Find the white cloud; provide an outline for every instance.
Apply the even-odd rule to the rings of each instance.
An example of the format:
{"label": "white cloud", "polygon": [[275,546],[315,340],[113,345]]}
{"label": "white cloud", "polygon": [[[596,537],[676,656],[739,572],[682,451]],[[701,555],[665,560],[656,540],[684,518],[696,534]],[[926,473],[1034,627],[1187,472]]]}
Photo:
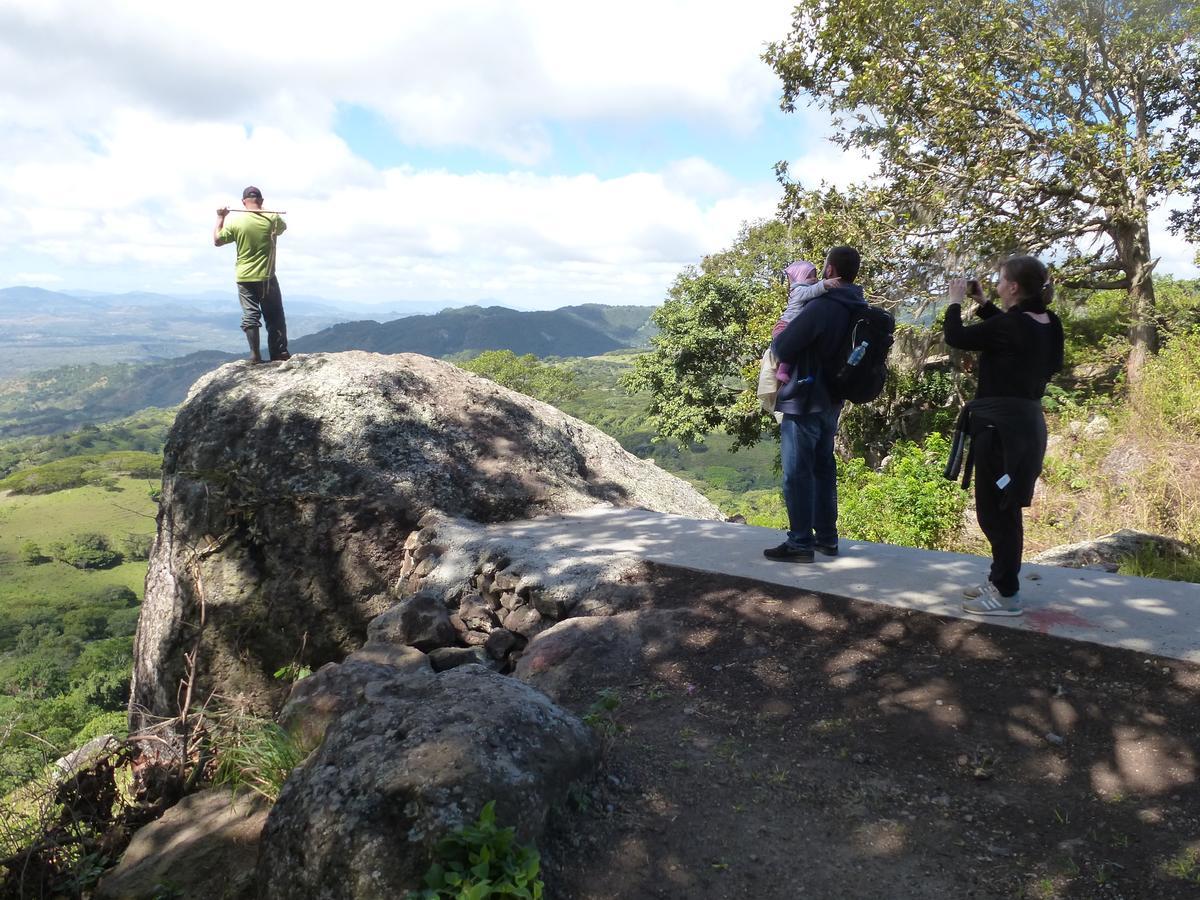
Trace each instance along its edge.
{"label": "white cloud", "polygon": [[[773,103],[775,80],[758,58],[764,41],[786,28],[788,8],[772,2],[742,4],[736,17],[717,4],[616,2],[601,9],[539,0],[465,0],[400,7],[350,0],[338,4],[216,1],[197,7],[129,0],[116,6],[71,0],[0,1],[0,229],[0,284],[35,270],[60,271],[64,286],[111,288],[222,287],[231,276],[232,254],[211,248],[212,209],[235,200],[244,180],[261,180],[269,205],[287,205],[291,228],[281,246],[281,275],[303,293],[346,293],[366,299],[419,300],[489,296],[514,305],[554,305],[558,297],[655,304],[679,268],[728,243],[743,219],[771,214],[776,196],[770,181],[744,184],[704,159],[702,149],[657,171],[644,165],[611,177],[547,175],[537,169],[555,153],[553,130],[566,124],[676,123],[750,134]],[[406,145],[472,148],[517,167],[503,174],[373,167],[333,132],[338,107],[360,105],[382,116]]]}
{"label": "white cloud", "polygon": [[103,123],[110,108],[128,105],[153,110],[157,116],[257,122],[293,127],[299,118],[327,126],[338,102],[361,104],[382,113],[408,143],[484,148],[526,165],[544,159],[549,150],[547,123],[670,117],[750,131],[778,87],[759,57],[765,40],[783,33],[789,19],[786,5],[764,1],[741,4],[735,16],[722,4],[665,0],[651,4],[623,0],[598,7],[542,0],[452,0],[437,4],[382,5],[364,0],[344,0],[338,4],[220,0],[197,6],[131,0],[120,5],[27,0],[0,4],[0,83],[7,84],[27,122],[55,121],[54,112],[69,110],[72,122]]}
{"label": "white cloud", "polygon": [[[286,291],[392,302],[488,298],[526,308],[580,302],[657,303],[681,267],[729,244],[742,221],[772,214],[778,194],[768,170],[751,182],[710,161],[704,145],[685,148],[674,161],[631,165],[616,175],[550,175],[562,129],[690,128],[696,132],[757,136],[773,111],[780,86],[759,57],[766,41],[785,35],[789,5],[768,0],[738,4],[621,1],[598,6],[536,0],[469,0],[388,6],[360,0],[330,4],[213,0],[201,6],[130,0],[114,5],[75,0],[0,0],[0,284],[34,282],[117,290],[231,288],[232,250],[211,247],[213,209],[236,200],[245,180],[259,181],[271,206],[286,205],[291,228],[281,243],[281,275]],[[339,106],[359,105],[384,118],[405,145],[468,150],[502,162],[499,173],[373,166],[334,132]],[[812,135],[791,161],[793,178],[844,185],[871,173],[871,163],[829,144],[826,124],[814,115]],[[1164,269],[1191,262],[1191,248],[1163,240]]]}

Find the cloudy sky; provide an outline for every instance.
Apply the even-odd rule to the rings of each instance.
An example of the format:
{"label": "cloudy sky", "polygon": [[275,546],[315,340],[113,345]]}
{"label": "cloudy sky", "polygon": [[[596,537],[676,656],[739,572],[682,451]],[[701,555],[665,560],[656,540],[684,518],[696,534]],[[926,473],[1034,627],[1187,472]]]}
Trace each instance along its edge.
{"label": "cloudy sky", "polygon": [[[179,3],[0,0],[0,287],[28,283],[48,288],[191,293],[233,290],[233,249],[210,246],[214,210],[252,183],[262,187],[269,207],[288,210],[289,233],[280,241],[280,277],[286,292],[401,308],[406,302],[496,302],[520,308],[548,308],[582,302],[656,304],[680,268],[728,245],[742,221],[772,214],[778,194],[771,166],[783,158],[806,183],[846,183],[866,176],[870,166],[832,147],[823,115],[780,113],[777,81],[759,58],[766,43],[786,34],[790,7],[786,2],[540,2],[479,0],[422,4],[226,2]],[[1193,278],[1192,249],[1158,232],[1159,270]]]}

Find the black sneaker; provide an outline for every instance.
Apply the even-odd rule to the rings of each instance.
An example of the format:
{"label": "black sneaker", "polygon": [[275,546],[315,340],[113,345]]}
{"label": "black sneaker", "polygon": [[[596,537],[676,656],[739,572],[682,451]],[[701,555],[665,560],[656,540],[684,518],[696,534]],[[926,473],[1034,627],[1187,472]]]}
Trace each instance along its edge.
{"label": "black sneaker", "polygon": [[827,556],[837,556],[839,552],[837,544],[830,545],[817,543],[814,546],[815,551]]}
{"label": "black sneaker", "polygon": [[806,548],[795,548],[786,541],[776,547],[770,548],[763,551],[765,557],[772,560],[802,563],[810,563],[814,561],[814,550]]}

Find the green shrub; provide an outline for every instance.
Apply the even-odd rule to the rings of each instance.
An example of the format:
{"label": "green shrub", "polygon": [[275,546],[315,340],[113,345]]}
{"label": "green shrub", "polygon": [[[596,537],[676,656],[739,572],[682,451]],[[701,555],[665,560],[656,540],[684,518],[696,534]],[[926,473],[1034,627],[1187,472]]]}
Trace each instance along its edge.
{"label": "green shrub", "polygon": [[542,362],[532,354],[518,356],[510,350],[486,350],[472,360],[461,364],[462,368],[492,380],[511,389],[551,404],[559,404],[578,395],[575,373],[564,367]]}
{"label": "green shrub", "polygon": [[840,422],[840,435],[852,455],[874,460],[881,460],[898,441],[923,441],[928,434],[949,435],[958,414],[957,399],[964,376],[956,372],[931,369],[915,371],[893,367],[889,371],[884,390],[878,399],[869,404],[847,404]]}
{"label": "green shrub", "polygon": [[931,549],[946,548],[961,529],[968,496],[957,484],[942,477],[950,443],[939,435],[930,435],[924,448],[912,443],[897,443],[883,471],[872,471],[861,458],[839,463],[839,529],[846,537],[883,543]]}
{"label": "green shrub", "polygon": [[123,557],[128,560],[143,561],[148,559],[154,537],[150,535],[129,533],[121,540],[120,549]]}
{"label": "green shrub", "polygon": [[544,889],[540,877],[540,856],[535,848],[516,844],[514,829],[496,827],[494,801],[485,805],[474,825],[466,826],[442,839],[437,846],[435,858],[425,877],[426,890],[409,894],[413,900],[486,900],[490,898],[510,898],[526,900],[540,900]]}
{"label": "green shrub", "polygon": [[1142,372],[1142,380],[1137,390],[1139,411],[1158,420],[1162,425],[1200,435],[1200,328],[1194,328],[1173,337],[1157,356],[1148,361]]}
{"label": "green shrub", "polygon": [[44,555],[39,545],[32,541],[27,541],[20,546],[20,555],[23,562],[28,565],[40,565],[51,560]]}
{"label": "green shrub", "polygon": [[107,637],[108,618],[110,610],[103,606],[90,605],[70,610],[64,613],[61,618],[63,634],[76,638],[82,641],[93,641]]}
{"label": "green shrub", "polygon": [[121,451],[102,454],[74,456],[18,470],[0,481],[0,491],[7,490],[17,494],[38,494],[51,493],[87,485],[95,485],[118,490],[114,475],[129,474],[135,477],[161,477],[161,457],[157,454],[134,451]]}
{"label": "green shrub", "polygon": [[1122,575],[1178,581],[1200,583],[1200,558],[1175,554],[1159,554],[1152,546],[1145,546],[1137,554],[1122,561],[1118,571]]}
{"label": "green shrub", "polygon": [[259,794],[272,802],[277,800],[284,782],[290,773],[304,758],[304,753],[289,733],[274,722],[235,713],[213,718],[211,732],[217,759],[214,783],[228,786],[235,791],[243,789]]}
{"label": "green shrub", "polygon": [[133,607],[115,610],[108,614],[106,632],[112,637],[129,637],[135,635],[140,614],[140,607]]}
{"label": "green shrub", "polygon": [[103,535],[92,533],[86,533],[73,536],[68,544],[57,543],[51,547],[55,559],[79,569],[98,569],[109,568],[121,562],[121,554],[112,549],[107,538]]}

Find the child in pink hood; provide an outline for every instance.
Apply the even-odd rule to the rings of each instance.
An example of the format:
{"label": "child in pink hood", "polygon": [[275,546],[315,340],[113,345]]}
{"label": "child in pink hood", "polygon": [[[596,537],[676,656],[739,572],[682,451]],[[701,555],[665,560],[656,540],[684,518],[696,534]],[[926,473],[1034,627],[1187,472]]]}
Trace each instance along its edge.
{"label": "child in pink hood", "polygon": [[[785,309],[772,331],[772,339],[778,336],[800,312],[804,305],[812,299],[841,284],[841,278],[818,280],[816,268],[810,263],[800,259],[789,264],[784,271],[788,286],[788,301]],[[776,379],[781,383],[789,383],[791,376],[791,365],[782,362],[776,369]]]}

